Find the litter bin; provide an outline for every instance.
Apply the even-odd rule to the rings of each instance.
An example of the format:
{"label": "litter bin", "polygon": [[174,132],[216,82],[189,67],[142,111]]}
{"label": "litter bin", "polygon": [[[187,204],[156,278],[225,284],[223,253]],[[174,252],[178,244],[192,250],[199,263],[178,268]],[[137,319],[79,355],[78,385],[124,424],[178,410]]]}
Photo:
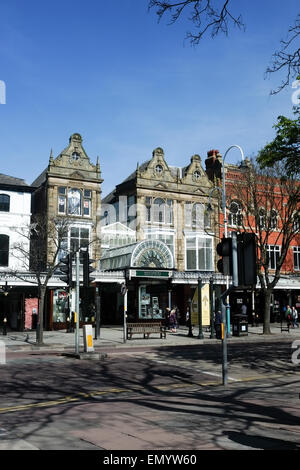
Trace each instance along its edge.
{"label": "litter bin", "polygon": [[248,321],[247,316],[243,315],[235,315],[234,314],[232,323],[233,329],[233,336],[247,336],[248,334]]}

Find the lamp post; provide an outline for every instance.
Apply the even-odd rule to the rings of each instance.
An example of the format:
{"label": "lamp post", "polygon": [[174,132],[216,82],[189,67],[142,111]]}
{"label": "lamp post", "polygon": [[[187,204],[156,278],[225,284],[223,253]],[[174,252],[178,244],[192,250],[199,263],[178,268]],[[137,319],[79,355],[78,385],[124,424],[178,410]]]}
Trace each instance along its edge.
{"label": "lamp post", "polygon": [[245,159],[243,151],[240,146],[236,145],[231,145],[226,151],[223,158],[222,165],[222,207],[224,218],[224,233],[226,238],[227,236],[227,225],[226,204],[226,195],[225,176],[225,159],[228,153],[232,148],[236,148],[240,150],[243,163]]}

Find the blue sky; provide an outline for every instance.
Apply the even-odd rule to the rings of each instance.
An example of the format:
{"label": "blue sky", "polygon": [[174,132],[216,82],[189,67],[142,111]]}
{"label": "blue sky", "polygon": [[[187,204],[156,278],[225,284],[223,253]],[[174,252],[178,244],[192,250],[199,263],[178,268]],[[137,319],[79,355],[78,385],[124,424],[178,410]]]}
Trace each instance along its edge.
{"label": "blue sky", "polygon": [[[265,71],[281,39],[285,37],[299,10],[299,2],[294,0],[234,1],[234,6],[242,15],[247,28],[245,32],[233,28],[229,37],[219,36],[212,41],[208,36],[196,48],[184,41],[185,33],[192,26],[183,20],[169,27],[167,17],[158,23],[154,11],[148,12],[148,0],[54,0],[47,2],[31,0],[1,0],[0,55],[0,79],[6,83],[6,104],[0,104],[0,172],[25,179],[30,184],[47,166],[51,147],[55,157],[66,146],[71,133],[78,132],[83,136],[83,144],[93,164],[99,154],[103,179],[103,196],[109,192],[141,163],[151,157],[153,149],[159,146],[164,149],[166,162],[171,165],[186,166],[194,153],[200,154],[203,165],[208,149],[217,148],[223,155],[228,147],[234,144],[241,146],[246,156],[252,156],[274,137],[273,125],[278,115],[292,116],[292,87],[275,96],[270,96],[270,90],[281,82],[280,74],[265,80]],[[226,157],[226,162],[235,162],[241,158],[239,152],[233,148]]]}

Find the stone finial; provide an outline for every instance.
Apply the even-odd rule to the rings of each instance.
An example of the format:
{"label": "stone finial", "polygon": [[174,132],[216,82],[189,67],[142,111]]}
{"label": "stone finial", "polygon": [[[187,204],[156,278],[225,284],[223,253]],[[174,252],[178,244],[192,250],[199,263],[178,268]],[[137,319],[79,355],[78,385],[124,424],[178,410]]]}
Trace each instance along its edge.
{"label": "stone finial", "polygon": [[99,156],[97,156],[96,168],[96,172],[100,174],[101,173],[100,166]]}
{"label": "stone finial", "polygon": [[51,147],[49,162],[49,165],[52,165],[54,162],[53,155],[53,151]]}
{"label": "stone finial", "polygon": [[73,142],[81,144],[82,142],[82,138],[80,134],[79,133],[75,133],[71,135],[69,139],[69,143]]}
{"label": "stone finial", "polygon": [[191,163],[195,162],[197,163],[201,163],[201,157],[197,154],[196,154],[192,156],[191,159]]}
{"label": "stone finial", "polygon": [[153,157],[158,157],[158,159],[160,158],[164,159],[164,152],[162,148],[160,147],[158,147],[152,151],[154,152],[152,153]]}

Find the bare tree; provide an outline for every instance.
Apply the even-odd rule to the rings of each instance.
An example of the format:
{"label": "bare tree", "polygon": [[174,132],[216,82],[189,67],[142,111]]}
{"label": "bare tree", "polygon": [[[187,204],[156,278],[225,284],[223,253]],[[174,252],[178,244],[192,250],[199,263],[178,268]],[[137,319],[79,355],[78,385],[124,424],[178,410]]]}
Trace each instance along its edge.
{"label": "bare tree", "polygon": [[156,14],[158,15],[159,21],[168,12],[171,16],[171,24],[175,23],[177,20],[187,12],[190,14],[189,20],[195,25],[195,32],[187,32],[187,37],[193,45],[197,45],[205,34],[210,32],[212,38],[221,33],[228,35],[229,29],[231,25],[236,26],[241,29],[244,29],[244,25],[241,16],[235,16],[229,8],[230,0],[223,1],[219,6],[220,2],[212,0],[188,0],[175,2],[155,0],[149,0],[149,9],[156,8]]}
{"label": "bare tree", "polygon": [[[188,31],[186,37],[193,45],[198,45],[205,34],[209,32],[212,39],[220,33],[228,35],[231,27],[236,27],[245,31],[245,25],[241,16],[234,13],[233,0],[220,1],[216,0],[184,0],[180,1],[160,0],[149,0],[148,8],[156,10],[159,21],[168,13],[171,17],[171,25],[188,14],[188,21],[194,25],[194,32]],[[281,48],[273,54],[272,63],[266,70],[266,77],[275,72],[284,72],[285,76],[280,86],[276,89],[271,91],[271,95],[279,92],[300,75],[300,49],[297,45],[300,33],[300,16],[298,13],[294,25],[289,28],[287,39],[280,42]]]}
{"label": "bare tree", "polygon": [[[237,200],[241,203],[243,217],[239,219],[240,231],[254,232],[257,244],[257,272],[264,300],[264,334],[270,334],[270,305],[271,295],[280,278],[292,240],[296,239],[300,240],[299,228],[300,222],[300,182],[291,177],[287,178],[284,166],[278,163],[272,168],[262,169],[252,161],[243,172],[243,176],[235,179],[229,183],[228,196],[231,200]],[[276,252],[270,252],[270,247],[279,246],[280,250]],[[269,265],[272,260],[273,266]]]}
{"label": "bare tree", "polygon": [[300,47],[297,48],[297,42],[299,45],[300,33],[300,14],[298,14],[296,19],[294,25],[289,28],[288,32],[288,36],[286,40],[280,40],[281,48],[273,54],[273,58],[271,66],[268,67],[265,74],[269,75],[275,72],[279,72],[284,71],[285,76],[280,85],[277,89],[271,91],[271,94],[275,94],[279,92],[284,88],[290,84],[293,79],[300,75]]}
{"label": "bare tree", "polygon": [[29,280],[27,276],[29,272],[35,276],[35,283],[38,287],[39,306],[38,319],[38,325],[36,333],[36,340],[37,344],[43,344],[44,316],[44,309],[45,297],[48,283],[59,267],[60,262],[59,253],[64,247],[64,243],[67,237],[70,223],[70,219],[61,217],[50,221],[45,215],[40,214],[33,216],[30,226],[22,229],[16,229],[20,237],[20,241],[14,244],[11,248],[13,255],[23,260],[24,271],[20,273],[19,271],[12,273],[17,277],[25,280]]}

